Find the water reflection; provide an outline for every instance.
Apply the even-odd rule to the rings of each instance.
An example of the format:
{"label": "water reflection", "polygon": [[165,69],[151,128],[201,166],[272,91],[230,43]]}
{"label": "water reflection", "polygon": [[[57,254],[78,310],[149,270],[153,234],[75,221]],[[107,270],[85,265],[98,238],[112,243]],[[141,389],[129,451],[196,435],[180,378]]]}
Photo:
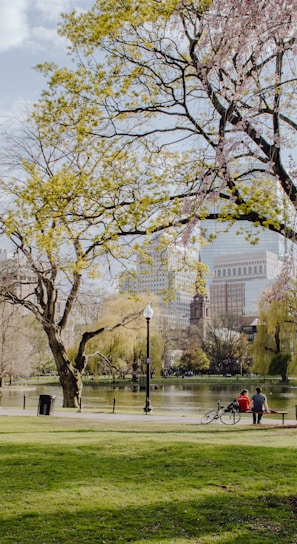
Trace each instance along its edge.
{"label": "water reflection", "polygon": [[[152,386],[150,396],[154,412],[172,413],[184,415],[191,414],[201,414],[208,408],[216,405],[218,399],[223,403],[227,403],[237,396],[243,386],[239,383],[213,384],[207,384],[182,382]],[[84,386],[82,408],[98,411],[111,412],[115,403],[115,411],[130,411],[136,413],[143,412],[145,404],[145,392],[134,386],[130,383],[126,385],[101,385]],[[1,402],[2,406],[23,408],[24,404],[26,409],[38,408],[39,395],[48,394],[56,396],[55,407],[59,410],[62,406],[62,391],[60,386],[44,386],[40,385],[35,388],[17,389],[3,388]],[[288,411],[291,418],[295,420],[295,406],[297,402],[297,385],[280,386],[264,384],[263,391],[267,397],[270,408]],[[254,392],[255,385],[249,388],[250,395]],[[248,387],[245,383],[244,387]]]}

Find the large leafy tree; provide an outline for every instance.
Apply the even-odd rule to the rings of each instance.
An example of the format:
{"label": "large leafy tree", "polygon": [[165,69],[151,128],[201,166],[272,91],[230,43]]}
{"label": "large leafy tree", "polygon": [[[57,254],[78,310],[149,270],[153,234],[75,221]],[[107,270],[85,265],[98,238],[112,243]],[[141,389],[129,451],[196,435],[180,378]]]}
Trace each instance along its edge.
{"label": "large leafy tree", "polygon": [[[49,64],[40,68],[49,77],[48,108],[46,120],[62,108],[75,109],[78,99],[85,104],[83,130],[89,130],[96,136],[139,138],[145,140],[148,151],[159,150],[165,146],[178,153],[172,157],[175,167],[176,194],[181,195],[180,178],[185,181],[181,197],[188,197],[180,219],[208,217],[235,220],[245,219],[295,239],[296,183],[296,165],[293,158],[296,145],[296,25],[297,0],[269,0],[265,2],[222,0],[179,1],[175,0],[149,0],[144,3],[133,1],[125,2],[97,0],[87,13],[65,15],[60,32],[70,40],[70,47],[75,63],[75,69],[59,69]],[[105,125],[95,126],[99,111]]]}
{"label": "large leafy tree", "polygon": [[184,351],[181,357],[180,362],[176,365],[185,372],[191,371],[195,373],[201,372],[203,370],[208,370],[210,361],[207,356],[200,347],[195,349]]}
{"label": "large leafy tree", "polygon": [[202,341],[201,346],[210,361],[210,372],[226,374],[241,374],[248,369],[250,354],[250,347],[245,335],[238,332],[234,326],[232,326],[233,319],[230,315],[230,318],[224,318],[215,320],[209,325],[206,336]]}
{"label": "large leafy tree", "polygon": [[[139,311],[120,316],[118,322],[90,327],[78,331],[76,353],[70,350],[66,333],[78,303],[84,279],[89,275],[96,277],[113,263],[128,259],[139,247],[138,237],[162,228],[175,220],[178,208],[171,196],[157,164],[153,165],[150,157],[146,157],[142,145],[125,147],[124,142],[118,141],[111,142],[103,141],[81,131],[78,121],[76,129],[68,130],[59,125],[55,116],[48,125],[44,124],[42,104],[36,107],[34,116],[23,131],[9,140],[2,163],[7,166],[1,182],[2,196],[1,231],[8,237],[24,268],[32,271],[31,280],[24,279],[19,275],[11,283],[3,282],[1,286],[1,298],[32,312],[46,334],[58,371],[64,395],[63,406],[68,407],[79,406],[82,388],[82,376],[87,363],[88,346],[93,338],[108,328],[116,329],[129,323],[138,316]],[[61,109],[61,116],[64,120],[83,115],[78,106],[75,110]],[[166,209],[166,221],[162,220]]]}

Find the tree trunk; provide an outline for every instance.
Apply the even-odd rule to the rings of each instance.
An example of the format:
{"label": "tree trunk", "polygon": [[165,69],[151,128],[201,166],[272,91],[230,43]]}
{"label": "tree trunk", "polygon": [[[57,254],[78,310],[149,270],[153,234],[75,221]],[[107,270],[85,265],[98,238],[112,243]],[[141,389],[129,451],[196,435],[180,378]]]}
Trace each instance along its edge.
{"label": "tree trunk", "polygon": [[81,370],[76,369],[68,358],[62,338],[61,338],[59,329],[52,327],[47,327],[46,332],[48,337],[49,345],[55,361],[59,377],[63,392],[63,408],[81,408],[82,384],[82,374],[85,366],[82,363]]}
{"label": "tree trunk", "polygon": [[59,373],[60,382],[63,390],[63,407],[74,408],[81,408],[82,388],[82,374],[74,369],[73,373],[68,368],[68,371]]}

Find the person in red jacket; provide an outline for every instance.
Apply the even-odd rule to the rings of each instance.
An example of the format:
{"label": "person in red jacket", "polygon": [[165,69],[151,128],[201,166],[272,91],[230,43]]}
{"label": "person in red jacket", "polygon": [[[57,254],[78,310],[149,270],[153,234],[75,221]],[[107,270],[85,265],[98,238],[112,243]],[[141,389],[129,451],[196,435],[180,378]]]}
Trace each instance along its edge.
{"label": "person in red jacket", "polygon": [[248,394],[248,390],[244,389],[243,389],[237,399],[239,406],[239,411],[242,412],[247,411],[250,409],[251,403],[250,398]]}

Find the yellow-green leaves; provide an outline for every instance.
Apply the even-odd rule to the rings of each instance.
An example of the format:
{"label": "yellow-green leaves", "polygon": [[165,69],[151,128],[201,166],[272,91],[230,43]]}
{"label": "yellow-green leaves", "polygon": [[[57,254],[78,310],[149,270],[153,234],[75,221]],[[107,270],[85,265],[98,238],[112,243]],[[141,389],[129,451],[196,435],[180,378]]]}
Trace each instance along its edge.
{"label": "yellow-green leaves", "polygon": [[117,37],[122,29],[130,25],[136,27],[146,23],[153,24],[159,19],[163,19],[172,16],[179,3],[177,0],[148,0],[144,2],[133,0],[122,1],[114,0],[105,1],[101,0],[97,0],[91,10],[84,15],[77,15],[73,13],[69,16],[64,15],[64,23],[60,31],[64,35],[65,35],[74,43],[84,43],[91,50],[94,44],[99,45],[102,39],[106,37]]}

